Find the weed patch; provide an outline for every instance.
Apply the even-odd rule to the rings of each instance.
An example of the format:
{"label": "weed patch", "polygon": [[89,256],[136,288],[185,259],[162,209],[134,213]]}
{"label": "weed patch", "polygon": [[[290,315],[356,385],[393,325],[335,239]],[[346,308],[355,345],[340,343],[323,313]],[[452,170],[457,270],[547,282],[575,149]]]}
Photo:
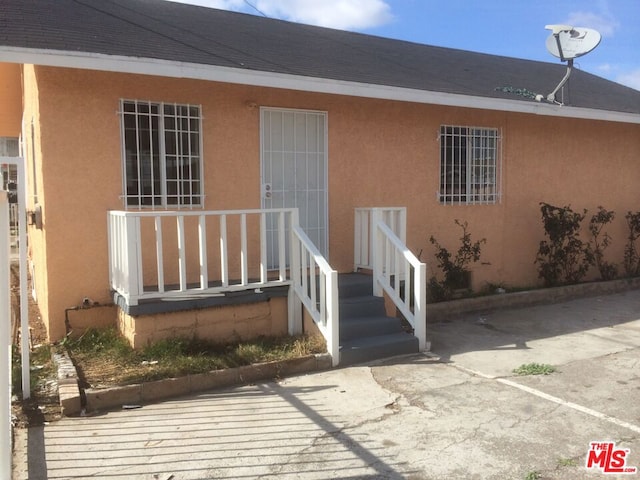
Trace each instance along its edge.
{"label": "weed patch", "polygon": [[85,387],[95,387],[118,386],[217,370],[264,362],[297,358],[305,355],[326,352],[326,347],[322,338],[306,336],[290,337],[262,337],[255,340],[230,344],[218,344],[195,338],[177,338],[162,340],[138,351],[131,348],[125,339],[121,337],[115,327],[106,329],[91,329],[77,339],[67,338],[64,342],[77,368]]}
{"label": "weed patch", "polygon": [[529,375],[548,375],[555,372],[557,370],[552,365],[535,363],[530,363],[528,364],[524,364],[513,370],[514,374],[522,376]]}
{"label": "weed patch", "polygon": [[575,459],[571,458],[559,458],[557,462],[558,466],[561,467],[574,467],[578,465],[578,463]]}

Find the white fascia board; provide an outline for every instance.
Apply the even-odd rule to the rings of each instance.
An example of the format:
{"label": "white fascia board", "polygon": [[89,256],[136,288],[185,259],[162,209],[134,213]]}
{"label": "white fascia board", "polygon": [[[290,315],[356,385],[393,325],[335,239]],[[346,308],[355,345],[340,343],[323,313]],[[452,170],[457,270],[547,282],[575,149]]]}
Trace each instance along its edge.
{"label": "white fascia board", "polygon": [[192,79],[311,92],[428,104],[571,118],[640,124],[640,115],[629,113],[555,105],[530,101],[513,100],[448,93],[313,77],[228,67],[169,61],[165,60],[109,55],[94,53],[8,47],[2,47],[0,51],[0,61],[16,63],[117,72]]}

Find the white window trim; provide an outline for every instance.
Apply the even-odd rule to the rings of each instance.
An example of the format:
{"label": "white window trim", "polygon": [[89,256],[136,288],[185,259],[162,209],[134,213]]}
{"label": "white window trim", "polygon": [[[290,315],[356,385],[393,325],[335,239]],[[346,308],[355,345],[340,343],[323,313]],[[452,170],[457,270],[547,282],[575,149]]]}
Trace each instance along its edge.
{"label": "white window trim", "polygon": [[[441,125],[439,129],[437,138],[441,148],[439,149],[438,180],[439,187],[436,194],[438,201],[441,205],[489,205],[500,204],[502,197],[502,144],[503,138],[501,128],[482,126],[450,125]],[[444,159],[442,153],[442,149],[443,131],[449,128],[467,130],[465,137],[467,141],[471,138],[478,138],[477,136],[469,135],[469,132],[476,130],[491,131],[495,133],[495,169],[494,192],[489,194],[485,193],[475,194],[471,192],[473,174],[472,170],[473,166],[472,157],[473,146],[469,142],[466,146],[466,154],[465,165],[466,169],[465,178],[465,185],[458,184],[459,187],[463,185],[465,189],[464,193],[458,193],[442,191],[442,173]],[[486,166],[482,166],[484,175]],[[451,183],[452,189],[455,185]]]}
{"label": "white window trim", "polygon": [[[191,104],[123,98],[120,100],[118,113],[121,133],[122,185],[122,193],[120,197],[123,202],[124,208],[128,210],[147,210],[170,209],[183,210],[204,209],[205,200],[203,138],[203,126],[204,118],[201,104]],[[144,103],[150,105],[157,105],[159,114],[158,129],[158,135],[160,139],[165,139],[164,114],[164,105],[171,105],[175,107],[197,107],[199,112],[198,118],[199,122],[199,152],[198,156],[199,166],[199,177],[200,193],[187,195],[193,200],[190,204],[169,204],[167,200],[166,157],[164,140],[159,142],[161,167],[160,168],[160,190],[161,203],[157,205],[143,205],[141,201],[136,205],[128,205],[128,199],[136,196],[127,196],[127,161],[124,118],[125,113],[124,108],[124,103]],[[198,203],[194,203],[193,199],[199,199]],[[142,196],[136,197],[140,200]]]}

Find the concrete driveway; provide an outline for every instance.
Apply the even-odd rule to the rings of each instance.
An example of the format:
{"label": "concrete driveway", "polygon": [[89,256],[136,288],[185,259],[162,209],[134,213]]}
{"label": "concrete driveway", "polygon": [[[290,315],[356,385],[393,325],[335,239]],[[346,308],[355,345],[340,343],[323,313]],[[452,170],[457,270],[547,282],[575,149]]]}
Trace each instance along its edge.
{"label": "concrete driveway", "polygon": [[[452,322],[429,325],[433,356],[417,355],[287,379],[278,383],[258,384],[83,418],[69,418],[21,433],[16,443],[29,451],[29,459],[18,464],[14,478],[45,479],[89,478],[96,479],[261,479],[515,479],[640,478],[640,474],[603,474],[603,467],[640,468],[640,290],[543,306],[466,316]],[[617,462],[607,462],[602,454],[590,470],[585,469],[590,442],[615,443]],[[549,376],[513,376],[513,368],[532,362],[554,365],[558,370]]]}

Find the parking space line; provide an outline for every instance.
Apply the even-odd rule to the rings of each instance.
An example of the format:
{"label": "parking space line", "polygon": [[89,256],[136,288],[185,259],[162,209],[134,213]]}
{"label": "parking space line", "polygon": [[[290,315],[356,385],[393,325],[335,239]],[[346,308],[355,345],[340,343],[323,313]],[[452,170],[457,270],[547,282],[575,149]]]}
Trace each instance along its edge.
{"label": "parking space line", "polygon": [[572,409],[591,416],[630,430],[640,434],[640,426],[627,422],[587,407],[568,401],[562,399],[546,393],[540,390],[532,388],[502,377],[498,377],[490,375],[455,364],[448,364],[455,368],[469,374],[481,377],[486,379],[493,380],[500,383],[523,391],[541,398]]}

